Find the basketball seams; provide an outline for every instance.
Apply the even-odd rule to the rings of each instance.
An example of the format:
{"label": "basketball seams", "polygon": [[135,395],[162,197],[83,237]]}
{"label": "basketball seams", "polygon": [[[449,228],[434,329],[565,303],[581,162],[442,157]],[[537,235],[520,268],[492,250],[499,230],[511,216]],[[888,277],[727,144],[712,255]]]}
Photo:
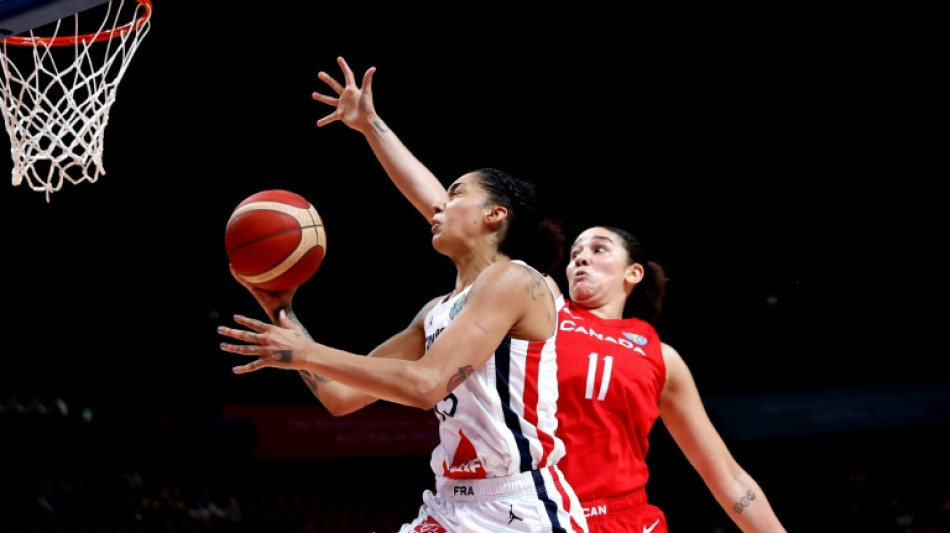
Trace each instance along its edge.
{"label": "basketball seams", "polygon": [[319,218],[314,208],[310,206],[304,208],[293,206],[283,203],[272,201],[255,201],[238,207],[232,214],[228,222],[229,224],[235,219],[251,211],[264,210],[274,211],[286,214],[296,219],[302,228],[308,225],[302,222],[308,219],[313,222],[315,216]]}

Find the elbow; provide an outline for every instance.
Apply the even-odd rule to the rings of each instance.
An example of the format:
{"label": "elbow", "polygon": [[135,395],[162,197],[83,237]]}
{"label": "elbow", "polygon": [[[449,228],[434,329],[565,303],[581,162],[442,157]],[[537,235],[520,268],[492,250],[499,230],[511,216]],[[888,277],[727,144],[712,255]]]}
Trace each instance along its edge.
{"label": "elbow", "polygon": [[337,396],[330,394],[323,394],[317,396],[329,414],[335,417],[341,417],[353,413],[370,404],[374,400],[351,396]]}
{"label": "elbow", "polygon": [[438,376],[431,373],[423,371],[424,372],[413,372],[406,382],[409,386],[407,392],[406,403],[411,406],[426,410],[432,409],[446,397],[447,393]]}
{"label": "elbow", "polygon": [[358,409],[352,408],[346,408],[342,406],[338,405],[327,405],[325,402],[324,404],[327,410],[331,415],[335,417],[339,417],[347,415],[357,410]]}

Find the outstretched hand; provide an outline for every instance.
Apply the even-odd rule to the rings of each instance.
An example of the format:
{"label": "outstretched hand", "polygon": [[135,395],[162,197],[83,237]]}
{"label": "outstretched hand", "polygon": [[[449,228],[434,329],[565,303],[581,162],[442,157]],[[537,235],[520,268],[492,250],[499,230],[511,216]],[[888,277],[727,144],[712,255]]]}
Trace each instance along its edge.
{"label": "outstretched hand", "polygon": [[244,342],[246,344],[235,344],[223,341],[219,346],[222,351],[258,358],[244,365],[233,367],[233,372],[237,374],[247,373],[266,367],[272,367],[286,369],[301,369],[303,361],[294,355],[306,347],[311,342],[301,327],[288,318],[286,311],[282,310],[278,313],[279,325],[270,324],[241,315],[235,315],[233,320],[249,329],[242,329],[220,326],[216,329],[220,335]]}
{"label": "outstretched hand", "polygon": [[336,121],[341,121],[352,129],[364,133],[371,127],[371,123],[376,114],[372,94],[372,78],[376,68],[371,66],[364,74],[362,88],[356,85],[354,73],[342,57],[338,57],[337,61],[343,73],[344,81],[343,85],[324,71],[318,72],[318,77],[328,85],[335,93],[336,97],[325,95],[315,91],[311,94],[313,99],[336,108],[333,112],[317,121],[317,126],[321,127]]}

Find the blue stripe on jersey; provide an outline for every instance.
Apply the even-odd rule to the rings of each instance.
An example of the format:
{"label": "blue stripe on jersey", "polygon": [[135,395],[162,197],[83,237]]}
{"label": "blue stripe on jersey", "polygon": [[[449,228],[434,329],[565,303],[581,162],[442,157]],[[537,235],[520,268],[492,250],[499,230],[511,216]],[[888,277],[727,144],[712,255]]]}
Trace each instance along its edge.
{"label": "blue stripe on jersey", "polygon": [[567,533],[567,531],[560,523],[558,519],[558,506],[547,494],[545,481],[543,474],[540,470],[535,470],[532,475],[533,481],[536,488],[536,493],[541,501],[543,502],[546,513],[552,525],[552,533]]}
{"label": "blue stripe on jersey", "polygon": [[495,351],[496,373],[496,389],[501,401],[506,426],[511,432],[518,448],[520,460],[519,472],[527,472],[533,470],[533,463],[530,453],[529,443],[522,431],[519,421],[520,417],[511,409],[510,391],[511,340],[506,337]]}

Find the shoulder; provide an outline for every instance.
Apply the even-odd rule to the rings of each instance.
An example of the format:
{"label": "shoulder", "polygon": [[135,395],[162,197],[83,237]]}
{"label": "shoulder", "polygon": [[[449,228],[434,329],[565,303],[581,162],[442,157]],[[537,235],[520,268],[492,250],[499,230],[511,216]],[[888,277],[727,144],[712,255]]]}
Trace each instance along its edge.
{"label": "shoulder", "polygon": [[502,290],[509,290],[513,288],[526,288],[535,290],[542,289],[551,292],[544,275],[535,269],[523,263],[516,261],[499,261],[491,265],[481,272],[473,285],[473,289],[478,286],[491,287]]}
{"label": "shoulder", "polygon": [[543,275],[537,270],[518,261],[500,261],[491,265],[481,273],[472,285],[468,304],[477,309],[484,309],[500,320],[506,319],[511,320],[509,334],[515,337],[525,339],[547,339],[556,331],[557,313],[554,297]]}
{"label": "shoulder", "polygon": [[661,342],[661,351],[666,370],[666,385],[665,389],[671,389],[675,390],[680,386],[684,384],[693,384],[693,378],[687,365],[677,350],[669,344]]}
{"label": "shoulder", "polygon": [[674,360],[682,361],[681,357],[677,350],[673,347],[665,342],[661,342],[661,348],[664,360],[664,361],[668,362]]}
{"label": "shoulder", "polygon": [[417,326],[422,327],[424,323],[425,319],[428,314],[438,303],[446,295],[440,295],[428,301],[417,313],[414,317],[412,323]]}

